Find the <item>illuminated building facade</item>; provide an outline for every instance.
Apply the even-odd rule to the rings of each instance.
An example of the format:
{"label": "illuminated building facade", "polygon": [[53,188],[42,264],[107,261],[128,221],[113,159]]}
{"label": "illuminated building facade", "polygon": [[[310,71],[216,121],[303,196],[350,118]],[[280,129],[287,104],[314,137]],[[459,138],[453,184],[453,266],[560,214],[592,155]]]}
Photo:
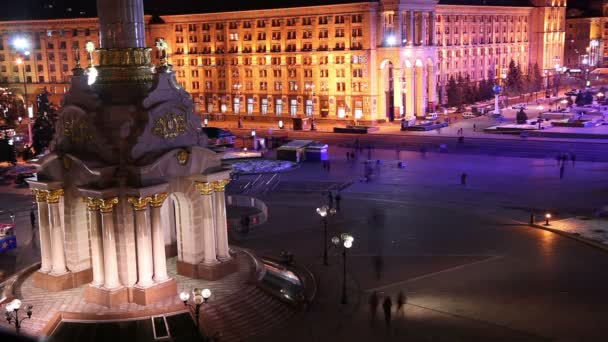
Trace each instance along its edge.
{"label": "illuminated building facade", "polygon": [[[264,10],[147,17],[147,41],[152,42],[160,38],[167,40],[170,46],[170,60],[176,70],[178,82],[194,96],[198,113],[221,113],[272,117],[310,116],[349,120],[373,120],[397,118],[403,115],[420,117],[445,101],[445,85],[450,76],[468,75],[472,81],[479,81],[491,74],[500,79],[511,59],[520,64],[524,72],[536,62],[548,77],[556,72],[554,67],[563,65],[566,0],[543,1],[533,0],[526,6],[466,5],[466,0],[437,1],[433,0],[381,0],[377,2],[369,2]],[[41,40],[40,49],[32,52],[32,56],[42,54],[42,60],[28,60],[27,82],[62,82],[69,73],[61,71],[73,60],[72,47],[75,41],[97,41],[96,19],[75,19],[39,22],[35,21],[0,23],[0,30],[5,48],[0,53],[6,55],[0,65],[7,65],[7,72],[0,72],[3,82],[15,82],[19,76],[12,66],[14,60],[9,48],[11,38],[22,33]],[[70,34],[76,28],[78,35]]]}

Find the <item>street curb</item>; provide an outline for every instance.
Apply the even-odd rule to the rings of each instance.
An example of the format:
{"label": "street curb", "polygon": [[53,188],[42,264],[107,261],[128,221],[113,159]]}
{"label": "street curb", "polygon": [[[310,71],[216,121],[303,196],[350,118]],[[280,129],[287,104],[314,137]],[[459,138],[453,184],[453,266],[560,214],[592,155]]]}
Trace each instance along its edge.
{"label": "street curb", "polygon": [[547,226],[534,223],[532,224],[528,223],[529,226],[536,228],[541,229],[552,232],[556,234],[570,238],[591,246],[601,250],[608,253],[608,245],[598,242],[594,240],[570,233],[566,232],[556,229],[551,228]]}

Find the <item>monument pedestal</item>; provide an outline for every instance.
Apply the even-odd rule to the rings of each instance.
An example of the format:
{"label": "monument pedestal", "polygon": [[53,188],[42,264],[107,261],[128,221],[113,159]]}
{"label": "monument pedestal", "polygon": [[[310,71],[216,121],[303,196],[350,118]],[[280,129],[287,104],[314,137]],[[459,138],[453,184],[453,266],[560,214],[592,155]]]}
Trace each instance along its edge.
{"label": "monument pedestal", "polygon": [[235,258],[233,257],[226,261],[219,262],[213,265],[197,264],[193,264],[177,261],[177,273],[190,278],[209,280],[217,280],[235,272],[238,271],[238,264]]}
{"label": "monument pedestal", "polygon": [[134,303],[145,306],[150,304],[164,299],[170,297],[174,297],[178,295],[176,282],[173,278],[163,282],[146,288],[141,288],[136,286],[132,288],[132,294],[130,297]]}
{"label": "monument pedestal", "polygon": [[77,287],[92,282],[92,269],[88,269],[77,272],[70,272],[60,275],[53,275],[50,273],[46,273],[38,271],[34,273],[33,278],[34,286],[40,288],[53,292],[61,291]]}
{"label": "monument pedestal", "polygon": [[115,289],[107,289],[100,287],[94,286],[90,286],[85,289],[84,295],[85,301],[107,307],[117,306],[121,304],[128,303],[128,292],[126,287],[122,287]]}

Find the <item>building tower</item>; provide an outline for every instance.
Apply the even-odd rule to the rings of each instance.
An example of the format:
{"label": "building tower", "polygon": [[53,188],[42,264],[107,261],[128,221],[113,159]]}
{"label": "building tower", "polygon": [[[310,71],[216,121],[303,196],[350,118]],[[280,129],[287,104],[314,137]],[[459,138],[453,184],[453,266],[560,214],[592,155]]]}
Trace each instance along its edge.
{"label": "building tower", "polygon": [[372,86],[372,96],[377,98],[377,107],[372,107],[372,117],[376,113],[376,118],[381,119],[385,116],[390,121],[401,118],[424,117],[428,111],[433,111],[436,104],[436,82],[435,61],[436,57],[435,38],[436,15],[435,10],[438,0],[425,0],[412,2],[400,0],[381,0],[377,17],[377,31],[375,35],[375,44],[376,48],[372,53],[372,78],[375,82]]}
{"label": "building tower", "polygon": [[[151,64],[150,48],[146,47],[143,14],[143,0],[97,0],[100,28],[100,47],[95,51],[89,46],[89,67],[84,69],[77,63],[69,92],[65,95],[51,152],[39,161],[37,179],[30,182],[38,203],[40,225],[42,264],[34,279],[35,286],[57,291],[89,283],[84,295],[87,301],[107,306],[113,306],[128,302],[145,305],[177,294],[176,282],[167,275],[166,258],[167,236],[176,235],[178,273],[195,278],[217,279],[233,271],[236,265],[229,252],[226,225],[224,188],[228,182],[230,170],[222,167],[217,154],[205,148],[206,138],[200,131],[200,121],[193,113],[193,103],[188,93],[176,85],[175,76],[164,57],[156,67]],[[93,66],[92,53],[98,54],[99,65]],[[158,45],[163,57],[165,45],[160,41]],[[169,216],[173,217],[171,224],[162,224]],[[173,226],[176,232],[167,232]]]}
{"label": "building tower", "polygon": [[530,62],[533,66],[536,62],[546,78],[558,75],[564,65],[565,22],[567,0],[532,0],[533,9],[530,16],[531,20],[529,33],[530,35]]}

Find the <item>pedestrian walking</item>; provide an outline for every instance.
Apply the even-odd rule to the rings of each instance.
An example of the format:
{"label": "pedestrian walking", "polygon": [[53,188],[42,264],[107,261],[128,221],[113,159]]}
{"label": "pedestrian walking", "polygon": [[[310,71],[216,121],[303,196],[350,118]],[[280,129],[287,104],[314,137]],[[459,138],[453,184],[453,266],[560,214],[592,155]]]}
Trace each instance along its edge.
{"label": "pedestrian walking", "polygon": [[30,220],[32,228],[32,230],[34,230],[36,226],[36,217],[34,212],[34,208],[31,208],[30,213]]}
{"label": "pedestrian walking", "polygon": [[563,179],[564,173],[564,165],[563,163],[560,167],[560,179]]}
{"label": "pedestrian walking", "polygon": [[374,324],[376,319],[377,311],[379,304],[379,300],[378,295],[376,291],[374,291],[370,297],[368,302],[370,307],[370,316],[372,325]]}
{"label": "pedestrian walking", "polygon": [[401,290],[398,295],[397,300],[397,308],[396,313],[402,315],[404,315],[405,308],[404,306],[407,302],[407,298],[403,292],[403,290]]}
{"label": "pedestrian walking", "polygon": [[463,172],[461,175],[461,185],[466,185],[467,177],[468,175],[467,174]]}
{"label": "pedestrian walking", "polygon": [[340,209],[341,196],[341,192],[339,190],[335,197],[336,206],[336,210],[339,211]]}
{"label": "pedestrian walking", "polygon": [[[380,280],[382,278],[383,270],[383,257],[380,255],[376,255],[373,259],[373,263],[376,279]],[[373,217],[372,219],[375,223],[376,219],[376,218]]]}
{"label": "pedestrian walking", "polygon": [[249,216],[250,215],[246,215],[242,217],[241,222],[241,233],[245,235],[249,233],[251,220]]}
{"label": "pedestrian walking", "polygon": [[385,321],[387,329],[390,328],[391,323],[392,307],[392,301],[388,295],[383,302],[383,308],[385,319]]}
{"label": "pedestrian walking", "polygon": [[576,157],[573,153],[570,157],[571,158],[572,166],[573,166],[575,165]]}
{"label": "pedestrian walking", "polygon": [[473,127],[473,131],[476,131],[476,124],[474,124]]}

